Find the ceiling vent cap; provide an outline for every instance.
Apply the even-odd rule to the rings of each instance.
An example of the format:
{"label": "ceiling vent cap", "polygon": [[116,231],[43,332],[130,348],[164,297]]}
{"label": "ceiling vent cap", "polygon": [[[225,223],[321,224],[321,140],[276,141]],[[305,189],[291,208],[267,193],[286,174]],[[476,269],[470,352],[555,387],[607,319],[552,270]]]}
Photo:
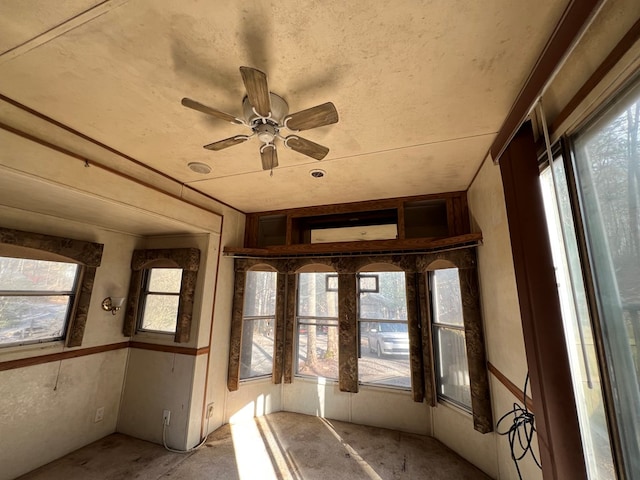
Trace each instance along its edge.
{"label": "ceiling vent cap", "polygon": [[210,166],[204,163],[200,162],[190,162],[192,163],[188,163],[188,167],[194,172],[200,174],[207,174],[211,173],[212,169]]}

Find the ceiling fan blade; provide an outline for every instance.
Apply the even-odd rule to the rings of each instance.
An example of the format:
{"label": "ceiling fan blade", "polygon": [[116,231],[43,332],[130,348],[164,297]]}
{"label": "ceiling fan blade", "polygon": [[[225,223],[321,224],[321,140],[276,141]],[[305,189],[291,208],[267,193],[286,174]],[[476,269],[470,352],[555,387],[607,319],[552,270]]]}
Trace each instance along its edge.
{"label": "ceiling fan blade", "polygon": [[188,98],[183,98],[181,102],[183,106],[199,111],[203,113],[211,115],[222,120],[228,121],[234,124],[242,124],[243,122],[234,116],[204,105],[198,102]]}
{"label": "ceiling fan blade", "polygon": [[318,144],[306,139],[293,135],[285,138],[285,146],[286,146],[298,152],[318,160],[322,160],[329,152],[329,148]]}
{"label": "ceiling fan blade", "polygon": [[253,106],[258,114],[264,117],[268,116],[271,110],[270,97],[266,74],[259,70],[249,67],[242,66],[240,70],[250,104]]}
{"label": "ceiling fan blade", "polygon": [[260,150],[263,170],[270,170],[278,166],[278,160],[277,151],[275,145],[269,144],[262,146]]}
{"label": "ceiling fan blade", "polygon": [[241,135],[232,137],[219,141],[206,145],[203,148],[210,150],[217,151],[242,143],[248,140],[249,137],[244,135]]}
{"label": "ceiling fan blade", "polygon": [[338,113],[333,103],[327,101],[327,103],[320,105],[289,115],[284,122],[286,127],[294,131],[301,131],[332,124],[338,122]]}

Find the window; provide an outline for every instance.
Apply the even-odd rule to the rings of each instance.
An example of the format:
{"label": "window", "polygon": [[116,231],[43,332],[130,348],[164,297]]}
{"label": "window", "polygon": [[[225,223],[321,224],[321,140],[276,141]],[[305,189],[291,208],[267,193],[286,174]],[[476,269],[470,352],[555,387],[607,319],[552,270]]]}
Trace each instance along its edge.
{"label": "window", "polygon": [[459,277],[457,268],[447,268],[431,271],[430,275],[433,339],[435,359],[436,381],[438,397],[452,402],[469,410],[471,409],[471,398],[469,374]]}
{"label": "window", "polygon": [[[572,138],[573,154],[569,179],[575,182],[577,212],[581,214],[582,225],[575,225],[582,245],[582,265],[585,269],[584,278],[588,286],[590,311],[594,325],[594,336],[601,348],[599,358],[612,431],[617,433],[612,442],[617,459],[626,478],[640,478],[640,440],[637,427],[640,423],[640,292],[638,281],[640,274],[640,83],[636,82]],[[601,430],[593,443],[603,441],[607,433]],[[572,218],[563,217],[563,223],[571,222]],[[589,404],[589,415],[595,413]]]}
{"label": "window", "polygon": [[[462,356],[465,344],[469,346],[469,368],[464,357],[462,379],[451,385],[464,384],[468,395],[462,398],[470,408],[475,430],[484,433],[492,431],[493,425],[476,267],[477,263],[475,248],[464,248],[454,251],[406,255],[340,256],[321,258],[235,258],[234,296],[231,322],[227,384],[229,391],[236,391],[242,386],[241,379],[271,375],[273,384],[294,382],[301,377],[337,380],[337,388],[342,392],[358,393],[361,385],[398,389],[418,403],[426,400],[433,407],[437,403],[431,329],[427,304],[428,270],[440,266],[455,266],[459,275],[457,294],[460,303],[457,322],[452,322],[455,333],[462,333]],[[463,314],[465,329],[461,328]]]}
{"label": "window", "polygon": [[242,380],[250,378],[271,375],[273,367],[276,299],[277,273],[269,271],[247,271],[246,276],[244,300],[242,322],[243,322],[240,355],[240,379]]}
{"label": "window", "polygon": [[409,359],[409,339],[407,317],[405,272],[388,271],[386,272],[362,273],[357,275],[358,287],[358,307],[359,351],[358,370],[359,382],[406,388],[411,388],[411,379]]}
{"label": "window", "polygon": [[65,336],[75,299],[75,295],[80,269],[79,264],[19,258],[0,257],[0,345],[4,346],[62,340]]}
{"label": "window", "polygon": [[321,377],[338,380],[338,305],[337,278],[336,274],[324,273],[298,273],[298,284],[297,315],[297,352],[296,373],[300,375]]}
{"label": "window", "polygon": [[139,331],[152,331],[166,333],[175,333],[179,302],[179,296],[182,278],[182,269],[174,268],[151,268],[144,271],[143,276],[143,283],[140,302],[141,302],[139,325]]}
{"label": "window", "polygon": [[[10,229],[0,227],[0,273],[0,295],[0,346],[36,342],[60,340],[64,339],[68,347],[81,346],[84,334],[96,270],[101,262],[103,244]],[[23,308],[27,303],[35,311],[29,312]],[[47,327],[42,323],[45,318],[50,322]]]}
{"label": "window", "polygon": [[150,334],[173,334],[175,343],[189,342],[193,313],[195,292],[200,261],[200,250],[196,248],[179,248],[177,249],[157,249],[137,250],[133,252],[131,264],[132,272],[123,328],[123,335],[132,337],[135,333]]}
{"label": "window", "polygon": [[567,181],[562,157],[556,157],[552,166],[545,167],[540,176],[541,183],[559,295],[575,396],[587,468],[591,477],[604,480],[615,478],[610,442],[609,442],[601,379],[598,367],[594,333],[591,325],[585,288],[582,278],[575,230],[571,220],[571,211]]}

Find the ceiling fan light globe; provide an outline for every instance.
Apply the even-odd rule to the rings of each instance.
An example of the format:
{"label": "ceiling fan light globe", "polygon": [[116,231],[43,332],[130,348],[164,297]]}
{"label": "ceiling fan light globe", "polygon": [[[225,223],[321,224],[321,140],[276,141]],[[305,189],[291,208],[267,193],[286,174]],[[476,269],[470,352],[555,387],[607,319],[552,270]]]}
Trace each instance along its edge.
{"label": "ceiling fan light globe", "polygon": [[277,134],[277,127],[269,123],[259,123],[253,128],[259,140],[264,143],[272,143]]}

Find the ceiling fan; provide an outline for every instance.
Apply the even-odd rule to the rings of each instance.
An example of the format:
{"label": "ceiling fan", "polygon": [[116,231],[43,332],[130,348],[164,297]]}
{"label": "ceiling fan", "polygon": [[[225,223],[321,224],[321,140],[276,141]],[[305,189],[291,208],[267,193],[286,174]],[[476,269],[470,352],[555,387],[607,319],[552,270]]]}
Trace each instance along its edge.
{"label": "ceiling fan", "polygon": [[[247,95],[242,101],[244,120],[204,105],[188,98],[183,98],[181,102],[184,106],[232,123],[250,128],[253,132],[248,135],[238,135],[206,145],[205,149],[217,151],[242,143],[255,136],[262,142],[260,152],[263,170],[270,170],[278,166],[277,150],[275,140],[280,139],[286,147],[320,161],[329,153],[329,148],[298,136],[297,132],[332,124],[338,122],[338,114],[334,105],[329,102],[292,114],[288,114],[288,105],[284,99],[269,91],[266,74],[259,70],[243,66],[240,71]],[[294,133],[284,137],[280,132],[284,127]]]}

